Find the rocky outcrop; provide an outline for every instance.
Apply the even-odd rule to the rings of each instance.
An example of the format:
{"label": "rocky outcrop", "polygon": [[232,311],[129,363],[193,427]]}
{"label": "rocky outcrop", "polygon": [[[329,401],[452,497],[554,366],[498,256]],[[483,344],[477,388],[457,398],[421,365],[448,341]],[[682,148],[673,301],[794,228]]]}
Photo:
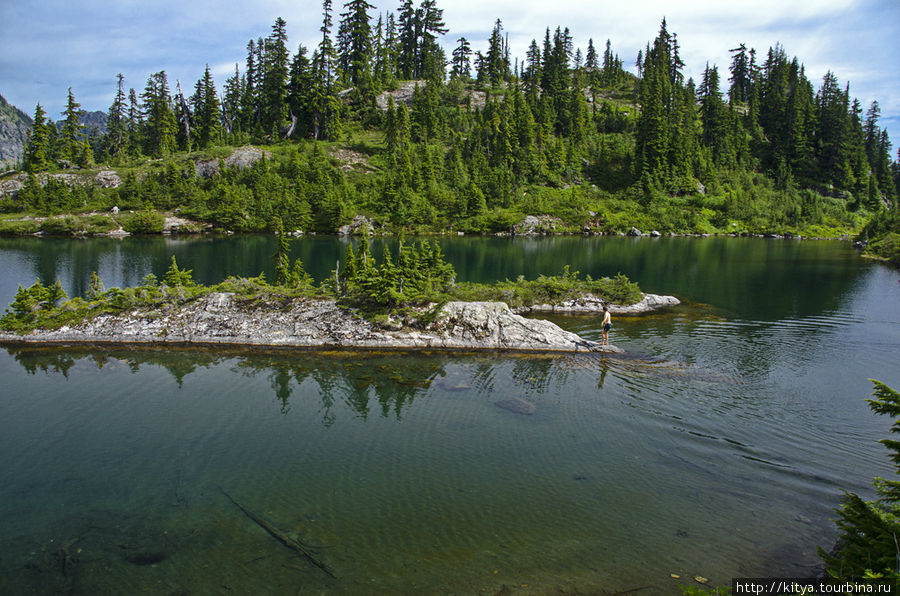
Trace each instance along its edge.
{"label": "rocky outcrop", "polygon": [[512,312],[505,303],[485,302],[451,302],[444,305],[432,322],[389,325],[366,320],[326,299],[295,299],[285,303],[262,304],[246,302],[231,293],[212,293],[180,305],[170,304],[157,308],[140,308],[113,315],[100,315],[91,320],[51,331],[36,331],[24,335],[0,334],[0,342],[55,343],[219,344],[332,348],[480,350],[484,349],[553,352],[574,352],[589,351],[622,352],[618,347],[598,345],[547,321],[525,318]]}
{"label": "rocky outcrop", "polygon": [[534,305],[517,308],[516,312],[524,313],[545,312],[551,312],[561,314],[592,314],[597,315],[602,314],[603,306],[607,306],[611,314],[641,314],[661,309],[679,305],[680,301],[676,297],[651,294],[644,294],[642,299],[635,304],[624,306],[605,302],[598,297],[591,295],[584,295],[576,299],[564,301],[554,304],[546,304]]}
{"label": "rocky outcrop", "polygon": [[123,183],[122,179],[114,170],[102,170],[95,175],[94,181],[97,186],[101,188],[117,188]]}
{"label": "rocky outcrop", "polygon": [[25,142],[33,122],[29,116],[14,106],[8,103],[4,97],[0,94],[0,173],[14,166],[22,160]]}
{"label": "rocky outcrop", "polygon": [[[62,183],[69,187],[80,186],[84,187],[95,185],[101,188],[116,188],[123,183],[121,177],[113,170],[102,170],[93,176],[89,172],[81,173],[39,173],[34,177],[41,186],[46,186],[47,182],[52,179]],[[20,172],[0,180],[0,196],[8,195],[15,197],[24,186],[28,178],[28,174]]]}
{"label": "rocky outcrop", "polygon": [[528,215],[519,223],[513,226],[513,234],[526,236],[545,235],[552,234],[562,225],[562,221],[558,218],[546,215],[536,216]]}
{"label": "rocky outcrop", "polygon": [[349,224],[339,227],[337,231],[338,235],[345,236],[355,235],[364,236],[372,235],[375,229],[374,221],[362,215],[357,214]]}
{"label": "rocky outcrop", "polygon": [[[234,150],[224,161],[225,165],[229,167],[235,167],[239,169],[243,169],[251,166],[262,158],[271,158],[271,153],[252,146],[247,146]],[[199,160],[195,162],[195,171],[198,176],[205,177],[210,177],[217,173],[219,169],[219,160],[214,159],[210,160]]]}

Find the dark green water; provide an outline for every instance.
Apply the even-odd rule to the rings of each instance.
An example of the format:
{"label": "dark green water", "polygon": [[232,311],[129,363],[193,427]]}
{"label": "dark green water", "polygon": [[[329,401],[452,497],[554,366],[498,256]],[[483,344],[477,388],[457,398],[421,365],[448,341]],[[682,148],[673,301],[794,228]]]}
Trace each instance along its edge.
{"label": "dark green water", "polygon": [[[689,303],[666,313],[615,320],[611,341],[629,351],[628,358],[462,354],[56,349],[0,350],[0,593],[150,594],[381,594],[496,593],[505,585],[514,593],[597,593],[649,586],[640,593],[668,594],[697,574],[724,585],[736,576],[807,576],[816,573],[815,545],[830,546],[835,536],[831,519],[843,488],[872,496],[870,477],[891,472],[884,448],[874,441],[886,436],[890,421],[872,415],[862,399],[871,394],[870,377],[900,388],[900,274],[859,258],[847,243],[722,239],[555,238],[531,240],[456,238],[441,243],[462,280],[484,280],[558,272],[565,263],[593,276],[626,273],[647,291],[676,294]],[[200,280],[215,283],[227,274],[254,275],[270,266],[273,238],[252,237],[215,240],[132,239],[123,241],[0,240],[0,298],[9,303],[19,281],[60,277],[69,294],[82,293],[94,269],[109,286],[136,283],[149,271],[162,276],[172,254]],[[276,541],[230,502],[219,490],[311,546],[337,576],[335,580]],[[326,277],[346,245],[332,237],[297,240],[293,249],[317,278]],[[600,337],[596,318],[554,317],[555,323],[593,339]],[[494,404],[515,397],[534,403],[534,415],[514,414]]]}

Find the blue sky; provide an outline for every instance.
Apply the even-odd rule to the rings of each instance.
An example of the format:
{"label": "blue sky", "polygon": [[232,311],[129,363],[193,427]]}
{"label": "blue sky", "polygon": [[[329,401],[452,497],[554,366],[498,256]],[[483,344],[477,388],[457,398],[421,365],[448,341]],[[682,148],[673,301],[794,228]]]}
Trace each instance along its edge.
{"label": "blue sky", "polygon": [[[678,35],[687,74],[698,79],[707,61],[719,66],[723,81],[727,80],[731,49],[743,42],[764,57],[768,48],[780,42],[789,56],[798,56],[816,87],[830,68],[866,109],[874,98],[879,101],[882,113],[881,126],[889,129],[896,157],[900,128],[900,0],[756,0],[752,2],[637,0],[625,3],[608,0],[479,0],[437,0],[450,31],[442,40],[448,55],[459,36],[466,36],[476,50],[483,49],[494,22],[499,18],[509,36],[513,56],[523,57],[531,38],[541,41],[546,27],[569,26],[576,45],[584,50],[590,37],[601,52],[607,38],[631,71],[638,51],[654,38],[664,16],[670,31]],[[150,74],[165,69],[173,89],[178,80],[186,90],[192,88],[208,62],[220,87],[237,62],[243,67],[247,40],[267,36],[276,17],[285,18],[292,52],[300,42],[313,48],[319,37],[322,3],[293,0],[247,0],[237,3],[208,0],[33,0],[0,0],[0,92],[13,104],[31,115],[38,100],[55,120],[64,106],[69,85],[85,110],[107,110],[115,92],[117,72],[125,75],[125,86],[142,90]],[[399,0],[376,3],[376,11],[396,11]],[[343,12],[342,1],[335,0],[335,13]]]}

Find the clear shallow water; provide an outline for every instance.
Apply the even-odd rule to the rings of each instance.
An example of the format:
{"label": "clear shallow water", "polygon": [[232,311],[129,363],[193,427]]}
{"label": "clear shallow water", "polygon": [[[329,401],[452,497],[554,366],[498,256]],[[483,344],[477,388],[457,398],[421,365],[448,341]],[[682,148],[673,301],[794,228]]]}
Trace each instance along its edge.
{"label": "clear shallow water", "polygon": [[[0,593],[349,593],[497,593],[504,584],[517,593],[598,592],[649,586],[643,593],[677,593],[671,574],[707,576],[716,585],[746,575],[808,575],[816,570],[815,545],[829,546],[834,537],[831,520],[843,488],[871,496],[871,477],[892,469],[878,440],[886,435],[889,421],[872,415],[862,399],[871,394],[870,376],[900,387],[900,286],[897,272],[859,259],[846,244],[722,239],[647,241],[567,238],[519,241],[480,239],[447,242],[443,249],[465,280],[558,272],[564,262],[595,276],[623,271],[649,291],[675,294],[691,302],[668,313],[615,319],[612,340],[630,353],[624,358],[460,354],[125,350],[8,349],[0,352],[0,528]],[[196,242],[0,244],[3,290],[52,267],[72,293],[98,265],[108,286],[164,271],[173,246],[181,263],[207,282],[222,278],[221,263],[247,262],[245,274],[257,274],[274,249],[267,237]],[[280,545],[227,500],[220,488],[285,531],[298,534],[335,571],[336,580]],[[295,243],[309,268],[325,276],[343,245],[332,238]],[[588,337],[599,338],[599,321],[590,317],[555,317],[554,322]],[[520,416],[494,404],[515,397],[535,404],[535,414]]]}

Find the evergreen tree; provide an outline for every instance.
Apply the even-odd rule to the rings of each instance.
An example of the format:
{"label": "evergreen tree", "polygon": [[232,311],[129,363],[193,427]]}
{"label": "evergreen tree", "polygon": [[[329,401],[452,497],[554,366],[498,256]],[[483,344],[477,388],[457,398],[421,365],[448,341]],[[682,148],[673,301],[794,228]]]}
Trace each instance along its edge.
{"label": "evergreen tree", "polygon": [[30,173],[43,171],[50,168],[51,164],[48,156],[50,143],[48,125],[45,120],[46,114],[39,102],[36,106],[32,127],[27,138],[24,149],[23,164],[26,171]]}
{"label": "evergreen tree", "polygon": [[283,222],[279,217],[277,230],[278,242],[278,250],[275,257],[275,285],[282,286],[287,285],[291,279],[290,248],[289,239],[285,232]]}
{"label": "evergreen tree", "polygon": [[742,43],[736,48],[730,49],[729,52],[733,54],[730,69],[731,75],[729,79],[731,86],[729,90],[729,101],[732,103],[745,103],[749,102],[751,94],[750,87],[752,83],[753,73],[751,67],[751,62],[748,54],[746,45]]}
{"label": "evergreen tree", "polygon": [[221,120],[222,126],[226,135],[230,135],[241,130],[241,100],[243,92],[242,85],[242,79],[238,65],[236,63],[234,74],[225,80],[221,109]]}
{"label": "evergreen tree", "polygon": [[151,75],[141,96],[145,117],[143,124],[143,137],[144,151],[147,155],[162,156],[167,154],[175,149],[175,137],[177,126],[172,108],[172,100],[169,90],[167,77],[164,70]]}
{"label": "evergreen tree", "polygon": [[504,69],[504,59],[505,55],[504,51],[501,20],[497,19],[488,41],[488,48],[482,68],[487,70],[486,75],[479,77],[487,80],[492,87],[496,87],[507,77],[508,73]]}
{"label": "evergreen tree", "polygon": [[297,123],[291,135],[296,138],[302,138],[307,136],[308,128],[311,121],[314,107],[312,102],[314,85],[312,67],[309,59],[306,55],[308,50],[301,43],[291,62],[290,75],[288,87],[288,96],[289,116]]}
{"label": "evergreen tree", "polygon": [[[221,112],[218,97],[213,79],[208,64],[207,64],[202,78],[197,81],[194,94],[191,98],[195,127],[194,131],[198,147],[202,149],[219,140],[220,132]],[[232,100],[236,99],[236,90],[232,90]]]}
{"label": "evergreen tree", "polygon": [[268,135],[274,140],[280,137],[280,128],[288,118],[287,94],[288,70],[290,57],[287,47],[286,22],[279,17],[274,23],[270,34],[264,43],[265,52],[262,57],[260,71],[260,99],[261,125],[263,134]]}
{"label": "evergreen tree", "polygon": [[247,45],[247,54],[244,79],[241,85],[242,92],[240,110],[240,129],[252,135],[257,134],[260,126],[260,114],[258,98],[261,78],[260,70],[261,66],[258,60],[258,54],[256,42],[251,39]]}
{"label": "evergreen tree", "polygon": [[415,9],[412,0],[401,0],[397,20],[398,35],[397,64],[397,76],[402,79],[412,79],[417,77],[416,67],[418,63],[419,39],[421,32],[420,14]]}
{"label": "evergreen tree", "polygon": [[339,26],[338,42],[338,65],[344,78],[349,85],[368,89],[371,85],[372,37],[370,18],[368,11],[376,7],[363,0],[348,0],[344,5],[346,12],[341,14],[342,19]]}
{"label": "evergreen tree", "polygon": [[459,78],[465,80],[471,79],[471,58],[472,52],[471,47],[468,41],[464,36],[457,40],[458,45],[454,50],[452,54],[452,62],[451,78]]}
{"label": "evergreen tree", "polygon": [[71,86],[68,90],[66,109],[61,113],[65,118],[60,137],[58,154],[60,158],[84,165],[83,160],[84,151],[87,144],[85,137],[85,127],[81,121],[85,111],[81,109],[81,104],[76,102]]}
{"label": "evergreen tree", "polygon": [[125,151],[127,142],[129,125],[127,99],[124,89],[124,75],[120,73],[117,76],[117,90],[113,102],[108,111],[107,130],[105,140],[106,153],[111,157],[119,155]]}
{"label": "evergreen tree", "polygon": [[[837,579],[861,579],[867,576],[867,572],[878,574],[873,577],[889,578],[896,582],[900,577],[897,568],[897,536],[900,532],[900,524],[897,520],[900,513],[900,481],[876,478],[874,484],[880,499],[875,502],[867,502],[854,493],[846,493],[841,507],[838,511],[839,518],[837,522],[839,533],[838,547],[829,553],[819,548],[818,553],[824,562],[828,575]],[[900,393],[884,384],[873,380],[875,388],[872,399],[866,400],[875,413],[890,416],[893,420],[890,433],[900,432]],[[900,441],[893,439],[880,439],[881,443],[891,452],[890,458],[900,474]]]}
{"label": "evergreen tree", "polygon": [[312,75],[313,81],[311,98],[312,131],[314,139],[324,139],[335,140],[340,134],[341,126],[339,101],[335,95],[335,82],[334,78],[335,64],[335,51],[331,36],[332,21],[331,10],[332,5],[331,0],[323,0],[323,22],[321,27],[322,39],[317,50],[312,56]]}
{"label": "evergreen tree", "polygon": [[430,81],[443,81],[445,77],[446,61],[443,50],[437,42],[437,37],[446,34],[448,30],[445,25],[443,18],[443,10],[438,8],[435,0],[422,0],[420,7],[417,12],[418,16],[420,36],[422,40],[420,50],[418,54],[417,75]]}

